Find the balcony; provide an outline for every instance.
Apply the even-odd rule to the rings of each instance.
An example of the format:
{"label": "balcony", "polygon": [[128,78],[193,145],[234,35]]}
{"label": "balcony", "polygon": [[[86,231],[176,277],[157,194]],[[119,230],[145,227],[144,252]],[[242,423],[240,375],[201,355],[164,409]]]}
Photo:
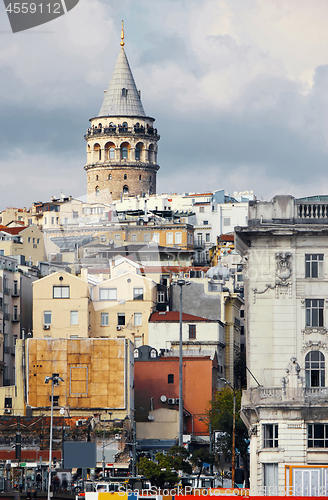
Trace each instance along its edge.
{"label": "balcony", "polygon": [[11,295],[11,291],[10,288],[9,288],[5,286],[4,285],[3,290],[4,295]]}
{"label": "balcony", "polygon": [[250,405],[254,406],[271,405],[284,405],[288,402],[290,404],[303,404],[308,405],[311,401],[311,404],[321,404],[322,401],[328,401],[328,387],[318,387],[314,388],[306,387],[291,388],[287,387],[286,389],[281,387],[256,387],[258,388],[253,388],[243,391],[242,405],[246,407]]}
{"label": "balcony", "polygon": [[86,135],[84,136],[86,140],[88,137],[97,136],[104,136],[109,135],[111,136],[118,133],[127,135],[152,136],[159,140],[160,137],[157,132],[157,129],[152,127],[153,126],[148,126],[144,127],[143,125],[136,124],[132,127],[129,127],[121,125],[116,126],[100,127],[89,128]]}
{"label": "balcony", "polygon": [[11,296],[14,297],[18,297],[20,296],[20,292],[19,289],[14,287],[14,288],[11,292]]}
{"label": "balcony", "polygon": [[12,314],[11,317],[11,322],[19,322],[20,320],[20,314]]}
{"label": "balcony", "polygon": [[3,319],[6,320],[10,320],[10,313],[6,312],[4,312],[3,315]]}

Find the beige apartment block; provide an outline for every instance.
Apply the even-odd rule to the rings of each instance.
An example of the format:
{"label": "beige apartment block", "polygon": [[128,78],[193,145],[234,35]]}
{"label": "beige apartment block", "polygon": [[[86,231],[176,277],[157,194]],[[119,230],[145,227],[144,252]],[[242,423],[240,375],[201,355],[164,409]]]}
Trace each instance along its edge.
{"label": "beige apartment block", "polygon": [[31,225],[33,223],[30,209],[23,208],[5,207],[7,208],[0,213],[0,224],[5,226],[13,221],[21,223],[25,226]]}
{"label": "beige apartment block", "polygon": [[92,324],[92,337],[126,338],[138,345],[148,344],[148,320],[156,305],[157,297],[157,284],[152,280],[140,275],[137,268],[132,266],[127,267],[127,264],[123,262],[121,265],[122,274],[117,275],[111,279],[102,282],[92,288],[93,309]]}
{"label": "beige apartment block", "polygon": [[64,381],[54,389],[54,406],[67,408],[71,416],[77,415],[90,416],[105,410],[110,410],[113,419],[123,419],[129,414],[134,406],[133,383],[133,344],[126,339],[71,339],[67,338],[53,339],[46,339],[35,338],[27,340],[27,403],[32,409],[33,414],[45,414],[50,413],[51,384],[45,384],[45,377],[57,372]]}
{"label": "beige apartment block", "polygon": [[41,230],[34,225],[31,225],[27,227],[14,227],[0,226],[0,252],[6,256],[16,256],[23,255],[26,261],[30,262],[35,266],[39,261],[43,261],[45,257],[43,234]]}
{"label": "beige apartment block", "polygon": [[82,337],[87,338],[91,333],[91,324],[90,320],[92,308],[88,286],[86,282],[79,278],[65,272],[56,272],[45,277],[37,281],[33,284],[33,333],[34,337],[42,338],[46,337],[51,338],[63,338]]}

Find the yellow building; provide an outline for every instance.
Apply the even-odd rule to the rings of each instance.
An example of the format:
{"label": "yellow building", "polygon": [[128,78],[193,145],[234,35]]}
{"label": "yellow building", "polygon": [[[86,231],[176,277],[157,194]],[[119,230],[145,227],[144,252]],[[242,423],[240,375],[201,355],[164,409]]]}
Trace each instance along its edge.
{"label": "yellow building", "polygon": [[30,209],[26,209],[26,207],[22,208],[8,207],[6,209],[0,212],[0,224],[5,226],[11,222],[14,221],[23,223],[26,226],[30,225],[33,223]]}
{"label": "yellow building", "polygon": [[45,377],[57,372],[64,381],[59,386],[54,388],[54,406],[66,408],[71,416],[77,415],[90,416],[104,410],[110,410],[112,414],[112,419],[124,419],[134,405],[133,396],[133,344],[125,339],[44,339],[34,338],[27,340],[27,404],[31,407],[33,414],[43,414],[50,411],[51,391],[51,384],[45,384]]}
{"label": "yellow building", "polygon": [[6,256],[16,256],[23,255],[26,261],[30,261],[35,266],[39,261],[43,261],[45,257],[43,235],[42,231],[33,225],[26,227],[14,227],[0,226],[0,252]]}
{"label": "yellow building", "polygon": [[90,319],[92,308],[88,286],[86,282],[66,272],[56,272],[45,277],[33,283],[33,331],[34,337],[41,338],[56,338],[89,337],[91,333],[91,326]]}
{"label": "yellow building", "polygon": [[157,297],[157,284],[152,280],[141,275],[137,264],[130,262],[126,259],[122,259],[116,265],[112,267],[112,278],[101,282],[92,288],[93,309],[94,309],[92,320],[92,337],[128,338],[138,346],[148,343],[148,320],[156,305]]}

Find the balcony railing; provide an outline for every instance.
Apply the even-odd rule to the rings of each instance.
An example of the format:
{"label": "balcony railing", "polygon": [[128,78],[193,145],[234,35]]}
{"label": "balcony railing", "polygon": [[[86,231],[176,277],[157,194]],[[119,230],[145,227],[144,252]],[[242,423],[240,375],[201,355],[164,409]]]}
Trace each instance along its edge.
{"label": "balcony railing", "polygon": [[296,403],[307,403],[310,401],[315,402],[319,400],[328,400],[328,387],[322,387],[312,388],[306,387],[290,388],[287,386],[286,388],[278,387],[262,387],[252,388],[243,392],[243,403],[246,407],[248,401],[252,404],[260,405],[271,404],[278,404],[280,403],[285,404],[286,401],[292,401]]}
{"label": "balcony railing", "polygon": [[4,312],[3,315],[3,319],[6,320],[10,320],[10,313],[6,312]]}
{"label": "balcony railing", "polygon": [[86,139],[92,136],[111,135],[119,133],[119,134],[134,135],[139,135],[143,136],[146,135],[153,136],[159,139],[161,137],[157,133],[157,129],[150,126],[146,127],[140,125],[136,125],[133,127],[127,127],[120,125],[116,126],[100,127],[89,128],[85,137]]}
{"label": "balcony railing", "polygon": [[317,202],[295,201],[295,219],[323,219],[328,220],[328,202]]}
{"label": "balcony railing", "polygon": [[13,290],[12,288],[11,295],[13,297],[18,297],[20,296],[20,292],[19,289],[15,288]]}
{"label": "balcony railing", "polygon": [[12,314],[11,317],[11,322],[19,322],[20,320],[20,314]]}
{"label": "balcony railing", "polygon": [[3,293],[6,295],[10,295],[11,293],[11,292],[10,288],[9,288],[5,286],[3,288]]}

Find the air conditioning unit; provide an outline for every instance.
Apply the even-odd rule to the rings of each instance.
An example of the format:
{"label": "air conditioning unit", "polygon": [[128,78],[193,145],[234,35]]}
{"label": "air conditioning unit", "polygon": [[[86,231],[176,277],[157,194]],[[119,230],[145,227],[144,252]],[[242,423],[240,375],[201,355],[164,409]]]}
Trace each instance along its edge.
{"label": "air conditioning unit", "polygon": [[5,408],[4,411],[5,414],[11,414],[12,412],[13,411],[9,408]]}
{"label": "air conditioning unit", "polygon": [[44,330],[50,330],[50,325],[46,324],[44,324],[43,327]]}
{"label": "air conditioning unit", "polygon": [[179,405],[179,398],[175,399],[175,404],[178,405]]}
{"label": "air conditioning unit", "polygon": [[118,332],[119,331],[122,330],[122,327],[118,325],[116,328]]}
{"label": "air conditioning unit", "polygon": [[80,419],[76,421],[76,426],[79,427],[84,425],[87,421],[86,419]]}
{"label": "air conditioning unit", "polygon": [[168,398],[168,400],[167,400],[169,405],[174,405],[175,403],[175,399],[173,398]]}

